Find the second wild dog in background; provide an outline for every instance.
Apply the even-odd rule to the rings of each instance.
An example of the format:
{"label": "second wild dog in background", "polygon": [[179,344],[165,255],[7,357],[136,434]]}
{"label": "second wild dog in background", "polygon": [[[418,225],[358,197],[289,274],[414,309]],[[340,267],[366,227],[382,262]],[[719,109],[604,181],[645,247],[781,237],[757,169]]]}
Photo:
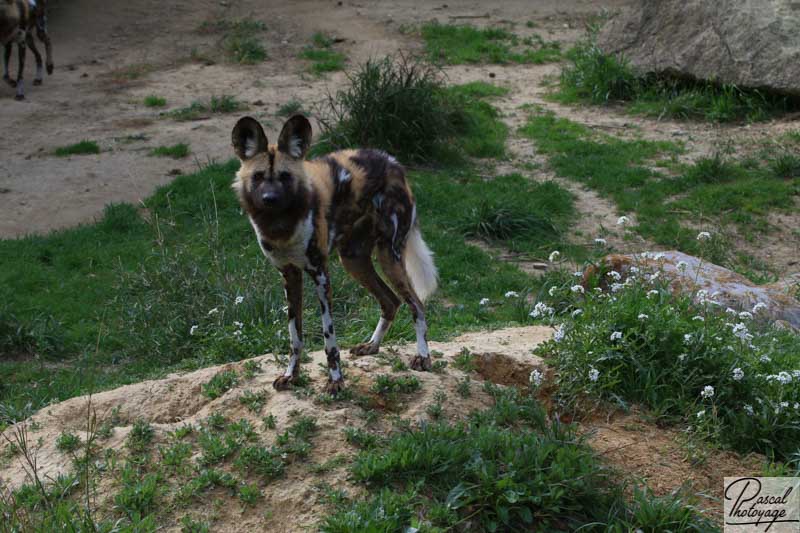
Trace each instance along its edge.
{"label": "second wild dog in background", "polygon": [[[338,151],[310,161],[304,160],[312,138],[311,125],[305,117],[296,114],[284,124],[277,145],[269,145],[261,125],[251,117],[240,118],[232,132],[232,143],[241,163],[233,187],[251,223],[263,253],[282,272],[286,294],[292,351],[287,370],[272,383],[276,389],[287,388],[298,376],[303,342],[302,319],[303,271],[314,279],[321,310],[329,377],[326,392],[336,394],[344,384],[339,353],[332,317],[332,295],[328,264],[329,253],[336,249],[346,270],[379,301],[382,316],[370,340],[351,348],[351,354],[360,355],[376,353],[403,300],[409,305],[414,321],[417,340],[417,355],[411,360],[411,369],[430,370],[431,366],[423,301],[436,290],[438,276],[431,252],[421,237],[415,202],[403,168],[393,157],[382,151],[366,149]],[[392,289],[377,275],[372,262],[373,250]]]}
{"label": "second wild dog in background", "polygon": [[[4,47],[3,80],[16,89],[16,100],[24,100],[24,71],[27,47],[31,49],[35,57],[37,69],[33,84],[41,86],[43,79],[43,66],[42,57],[34,41],[33,32],[35,27],[37,37],[44,43],[46,56],[46,67],[48,74],[52,74],[54,69],[51,40],[47,31],[47,0],[0,0],[0,42]],[[12,79],[9,74],[9,64],[12,51],[12,47],[16,42],[18,51],[18,73],[16,79]]]}

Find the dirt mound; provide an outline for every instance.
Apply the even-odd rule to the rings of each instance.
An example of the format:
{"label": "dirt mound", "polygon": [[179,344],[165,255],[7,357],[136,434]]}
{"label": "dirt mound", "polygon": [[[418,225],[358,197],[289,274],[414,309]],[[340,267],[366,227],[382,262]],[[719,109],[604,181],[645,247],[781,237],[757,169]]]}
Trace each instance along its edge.
{"label": "dirt mound", "polygon": [[[346,440],[343,430],[348,427],[366,428],[380,436],[402,421],[415,425],[431,418],[426,409],[440,398],[443,419],[454,420],[490,404],[478,377],[473,374],[468,398],[456,391],[467,374],[452,367],[452,360],[465,349],[474,355],[482,377],[505,384],[525,384],[531,366],[543,364],[530,350],[552,335],[549,327],[533,326],[462,335],[451,342],[430,342],[436,361],[448,362],[436,372],[422,373],[398,369],[413,355],[414,345],[390,347],[378,355],[346,359],[347,400],[331,401],[319,394],[326,380],[324,352],[313,352],[303,368],[309,377],[310,385],[279,393],[271,388],[272,381],[285,365],[272,355],[135,384],[85,397],[78,397],[43,409],[25,423],[36,452],[39,476],[48,481],[73,470],[73,456],[57,448],[57,439],[65,431],[87,439],[87,413],[96,412],[98,423],[114,427],[109,437],[98,440],[98,516],[115,516],[113,496],[120,491],[118,468],[130,454],[127,443],[136,420],[150,423],[154,431],[150,457],[156,465],[163,461],[163,450],[176,442],[170,433],[191,423],[197,433],[212,414],[220,413],[230,422],[246,420],[255,428],[257,443],[269,446],[300,416],[314,417],[318,428],[308,457],[288,463],[283,477],[264,484],[257,475],[233,470],[226,464],[218,467],[249,483],[257,482],[264,496],[254,507],[243,507],[229,489],[215,487],[188,504],[176,504],[178,490],[198,474],[176,474],[176,478],[162,481],[162,497],[167,503],[159,514],[159,522],[168,530],[180,530],[180,519],[187,514],[214,523],[214,531],[301,531],[316,523],[325,509],[319,501],[321,483],[356,494],[361,490],[347,482],[347,462],[357,451]],[[2,450],[0,464],[0,488],[15,488],[31,481],[21,456]],[[418,378],[419,391],[386,396],[378,394],[371,388],[379,375]],[[213,399],[209,397],[208,382],[224,373],[236,376],[236,383]],[[261,396],[259,409],[251,409],[240,399],[247,394]],[[195,444],[188,462],[192,465],[201,464],[203,451]],[[268,429],[262,419],[272,414],[276,429]],[[116,465],[108,460],[110,450],[114,450]]]}

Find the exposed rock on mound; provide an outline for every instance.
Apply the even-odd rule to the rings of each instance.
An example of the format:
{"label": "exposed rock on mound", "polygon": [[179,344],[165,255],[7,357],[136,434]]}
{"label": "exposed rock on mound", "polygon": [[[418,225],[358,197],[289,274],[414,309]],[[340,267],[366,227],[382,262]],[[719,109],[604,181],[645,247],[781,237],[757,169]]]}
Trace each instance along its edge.
{"label": "exposed rock on mound", "polygon": [[[800,292],[800,273],[787,277],[780,281],[769,285],[755,285],[743,276],[725,268],[677,251],[669,251],[660,253],[647,252],[635,255],[608,255],[603,261],[607,269],[614,270],[624,275],[635,265],[661,269],[673,280],[673,287],[677,290],[689,292],[703,290],[710,296],[718,293],[713,299],[724,305],[740,310],[750,311],[756,304],[761,303],[767,305],[763,312],[773,320],[800,330],[800,301],[797,297]],[[594,271],[592,266],[584,274],[584,283]]]}
{"label": "exposed rock on mound", "polygon": [[735,84],[744,87],[761,88],[800,95],[800,4],[790,0],[639,0],[634,6],[612,19],[601,31],[598,44],[606,52],[624,55],[641,72],[669,73],[696,78]]}

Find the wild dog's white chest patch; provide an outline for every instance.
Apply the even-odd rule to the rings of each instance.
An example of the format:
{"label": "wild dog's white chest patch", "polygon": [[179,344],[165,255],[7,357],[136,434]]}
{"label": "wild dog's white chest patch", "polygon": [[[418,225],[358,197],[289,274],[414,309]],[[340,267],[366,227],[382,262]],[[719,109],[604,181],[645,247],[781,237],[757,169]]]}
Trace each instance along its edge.
{"label": "wild dog's white chest patch", "polygon": [[313,219],[314,214],[311,210],[306,218],[298,223],[291,237],[287,240],[282,242],[266,244],[256,224],[251,220],[251,224],[254,229],[263,253],[276,267],[280,268],[290,264],[303,268],[306,264],[306,252],[314,230]]}

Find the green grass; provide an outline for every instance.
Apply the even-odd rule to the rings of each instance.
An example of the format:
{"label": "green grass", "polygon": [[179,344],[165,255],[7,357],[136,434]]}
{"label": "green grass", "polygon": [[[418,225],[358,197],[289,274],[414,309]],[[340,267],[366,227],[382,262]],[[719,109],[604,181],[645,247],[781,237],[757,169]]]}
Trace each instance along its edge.
{"label": "green grass", "polygon": [[56,156],[65,157],[72,155],[100,154],[100,149],[96,141],[84,140],[74,144],[56,148],[54,152]]}
{"label": "green grass", "polygon": [[523,398],[513,390],[490,386],[489,390],[495,399],[495,406],[486,411],[472,414],[469,421],[452,424],[437,422],[421,425],[419,429],[397,432],[383,445],[360,452],[352,467],[353,477],[371,493],[362,499],[340,501],[320,524],[320,530],[327,533],[381,531],[402,531],[410,527],[436,531],[455,529],[468,520],[479,531],[535,531],[576,530],[582,526],[591,530],[626,531],[638,528],[648,531],[712,531],[716,527],[679,496],[657,498],[643,491],[635,491],[632,501],[626,499],[618,477],[598,459],[572,426],[548,419],[544,409],[531,398]]}
{"label": "green grass", "polygon": [[425,50],[430,60],[447,64],[492,63],[528,63],[539,64],[561,60],[560,44],[556,42],[546,42],[536,34],[523,40],[514,34],[500,28],[490,28],[480,29],[466,25],[445,25],[437,23],[429,23],[422,26],[421,33],[425,43]]}
{"label": "green grass", "polygon": [[165,98],[154,95],[148,95],[143,102],[146,107],[165,107],[167,102]]}
{"label": "green grass", "polygon": [[690,428],[689,433],[744,454],[755,451],[783,461],[794,459],[800,442],[800,429],[795,422],[797,410],[800,406],[800,384],[795,373],[800,364],[800,335],[774,328],[764,312],[757,309],[738,314],[733,310],[724,311],[716,302],[698,302],[699,294],[675,294],[668,282],[646,281],[646,272],[633,276],[609,298],[592,290],[600,278],[593,280],[585,294],[575,294],[570,288],[575,279],[566,272],[552,282],[553,288],[542,293],[559,313],[555,320],[560,322],[558,340],[546,343],[537,348],[538,353],[549,357],[558,369],[559,394],[563,408],[586,401],[594,403],[598,397],[625,407],[633,403],[648,406],[651,416],[663,423],[679,423]]}
{"label": "green grass", "polygon": [[241,64],[254,64],[264,61],[267,57],[266,51],[258,36],[267,30],[266,26],[262,21],[251,19],[221,19],[217,20],[204,22],[200,27],[199,32],[207,34],[222,33],[222,47],[230,61]]}
{"label": "green grass", "polygon": [[312,43],[303,50],[300,54],[299,58],[312,62],[309,66],[309,71],[318,76],[328,72],[344,70],[346,58],[344,54],[333,50],[334,39],[324,33],[316,32],[312,37]]}
{"label": "green grass", "polygon": [[399,393],[409,394],[420,389],[420,381],[414,376],[409,375],[405,376],[394,376],[382,374],[376,377],[372,387],[373,392],[386,396],[390,396]]}
{"label": "green grass", "polygon": [[303,104],[299,100],[293,99],[288,102],[284,104],[280,107],[276,113],[279,116],[284,117],[288,117],[303,111]]}
{"label": "green grass", "polygon": [[77,450],[81,444],[81,439],[76,435],[72,433],[68,432],[62,432],[58,437],[56,441],[56,445],[57,449],[63,452],[71,452]]}
{"label": "green grass", "polygon": [[602,104],[624,102],[631,113],[655,117],[723,122],[764,120],[785,113],[800,110],[800,99],[761,91],[705,81],[694,81],[662,75],[637,75],[625,59],[604,53],[595,42],[594,32],[567,53],[570,63],[562,69],[558,90],[551,97],[563,103],[584,102],[594,104]]}
{"label": "green grass", "polygon": [[210,114],[220,113],[218,114],[238,112],[246,107],[234,97],[230,95],[222,95],[218,96],[214,95],[207,102],[203,101],[194,101],[188,106],[170,111],[162,115],[178,121],[190,121],[202,119]]}
{"label": "green grass", "polygon": [[214,376],[206,383],[201,386],[203,395],[211,399],[215,399],[220,397],[238,383],[238,376],[236,372],[232,370],[227,370],[219,373]]}
{"label": "green grass", "polygon": [[[800,191],[799,178],[777,179],[775,168],[766,160],[738,160],[723,154],[700,160],[690,165],[678,165],[674,157],[682,151],[681,147],[671,142],[620,139],[595,133],[588,128],[548,113],[533,113],[519,133],[536,141],[539,152],[548,155],[550,167],[559,175],[582,183],[614,201],[621,214],[636,213],[638,225],[632,229],[659,244],[695,255],[705,253],[707,258],[716,263],[735,268],[746,275],[760,277],[758,272],[747,272],[748,258],[734,253],[722,234],[714,236],[718,246],[701,249],[696,237],[698,221],[714,220],[714,224],[724,227],[730,224],[748,240],[754,241],[769,228],[766,215],[775,210],[790,211]],[[675,176],[653,167],[667,168]]]}
{"label": "green grass", "polygon": [[161,157],[170,157],[176,159],[187,157],[190,153],[189,145],[185,143],[179,143],[171,146],[160,146],[151,150],[149,155]]}
{"label": "green grass", "polygon": [[482,98],[500,95],[502,89],[486,84],[473,83],[462,86],[446,87],[441,72],[436,68],[424,62],[404,56],[368,61],[350,76],[350,87],[330,95],[322,113],[323,141],[318,150],[367,146],[384,149],[406,163],[455,164],[466,156],[482,158],[505,156],[505,142],[508,132],[496,109]]}

